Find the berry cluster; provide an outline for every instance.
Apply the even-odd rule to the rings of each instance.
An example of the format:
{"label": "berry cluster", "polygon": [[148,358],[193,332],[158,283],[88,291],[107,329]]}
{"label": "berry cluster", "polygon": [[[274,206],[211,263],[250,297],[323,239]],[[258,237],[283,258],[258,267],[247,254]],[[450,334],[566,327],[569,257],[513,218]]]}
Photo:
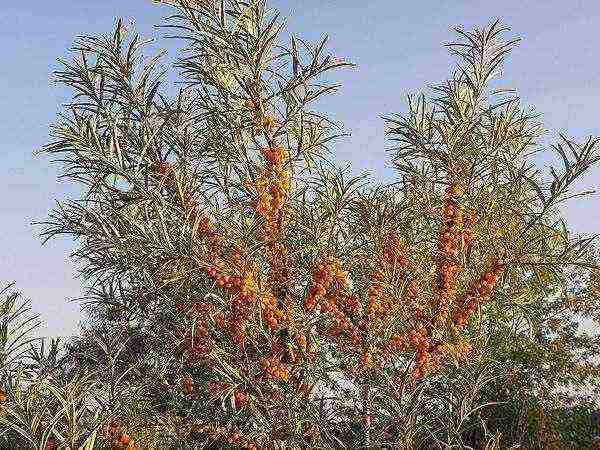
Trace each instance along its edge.
{"label": "berry cluster", "polygon": [[[248,267],[247,258],[237,246],[231,245],[227,249],[223,238],[219,236],[207,217],[201,214],[191,192],[186,189],[181,199],[188,221],[193,222],[192,231],[193,237],[202,239],[207,248],[208,261],[203,264],[201,270],[216,282],[217,286],[232,295],[230,329],[234,343],[244,348],[246,323],[256,303],[263,309],[263,316],[272,332],[285,318],[283,313],[278,307],[277,301],[269,288],[259,292],[258,267]],[[260,150],[266,163],[255,185],[258,196],[257,207],[258,212],[265,220],[266,225],[262,233],[263,239],[266,243],[272,285],[281,285],[287,277],[287,271],[285,267],[283,246],[276,241],[281,229],[281,212],[286,194],[290,186],[288,173],[283,166],[289,158],[287,151],[281,147],[271,147]],[[160,163],[157,171],[167,178],[167,184],[171,186],[175,172],[173,166],[168,163]],[[275,124],[272,118],[265,118],[265,131],[270,133]],[[255,103],[251,102],[248,106],[255,108]],[[224,324],[225,320],[221,317],[220,323]]]}
{"label": "berry cluster", "polygon": [[290,159],[288,150],[273,143],[273,135],[276,124],[274,118],[270,116],[263,116],[261,104],[262,100],[251,101],[255,114],[255,132],[265,131],[269,146],[259,149],[265,163],[254,182],[246,180],[246,188],[256,190],[257,198],[253,205],[257,213],[264,219],[264,226],[261,233],[261,237],[266,246],[266,254],[269,264],[272,284],[276,286],[280,284],[284,284],[288,274],[285,262],[285,249],[279,241],[284,217],[284,204],[291,187],[291,177],[285,166],[289,163]]}
{"label": "berry cluster", "polygon": [[264,358],[260,361],[263,368],[265,376],[270,379],[288,381],[290,377],[289,369],[288,369],[287,365],[283,363],[278,359],[273,356],[268,358]]}
{"label": "berry cluster", "polygon": [[386,239],[384,247],[381,254],[382,263],[394,266],[401,270],[414,270],[415,268],[413,264],[406,258],[406,254],[404,248],[404,240],[395,234],[389,234]]}
{"label": "berry cluster", "polygon": [[274,118],[271,116],[265,116],[262,120],[261,124],[263,129],[268,133],[266,134],[272,135],[275,130],[276,123]]}
{"label": "berry cluster", "polygon": [[383,316],[390,312],[391,308],[390,302],[386,300],[384,292],[384,281],[385,273],[382,265],[377,265],[374,269],[369,290],[367,295],[368,301],[368,315],[371,322],[379,318],[383,318]]}
{"label": "berry cluster", "polygon": [[347,295],[344,293],[340,293],[338,302],[343,311],[350,317],[357,317],[362,311],[362,306],[359,299],[358,295],[352,294]]}
{"label": "berry cluster", "polygon": [[[400,305],[395,305],[391,300],[385,296],[384,291],[386,284],[397,285],[401,284],[405,279],[407,270],[414,271],[416,266],[406,257],[403,240],[393,234],[386,236],[380,258],[376,261],[371,281],[371,286],[368,292],[368,312],[369,322],[377,322],[383,320],[394,312],[394,307]],[[410,280],[407,285],[406,294],[409,305],[413,303],[421,294],[421,289],[414,280]],[[391,280],[386,279],[386,273],[391,272],[396,274],[395,279]],[[388,272],[388,268],[394,269]]]}
{"label": "berry cluster", "polygon": [[260,305],[262,309],[263,318],[266,320],[268,327],[271,332],[275,330],[281,322],[282,323],[286,318],[286,317],[282,310],[278,308],[277,302],[277,298],[269,291],[260,296]]}
{"label": "berry cluster", "polygon": [[295,341],[298,347],[302,352],[302,353],[306,354],[309,361],[313,361],[316,357],[316,349],[314,345],[307,345],[307,341],[306,334],[305,330],[300,329],[297,327],[295,327]]}
{"label": "berry cluster", "polygon": [[311,392],[311,388],[308,383],[304,382],[296,382],[295,385],[296,390],[300,397],[306,400],[309,398]]}
{"label": "berry cluster", "polygon": [[265,165],[261,170],[254,183],[247,182],[247,187],[254,187],[258,198],[254,203],[254,208],[265,223],[260,236],[266,247],[266,254],[269,266],[272,283],[276,286],[285,283],[288,273],[285,261],[285,249],[279,240],[282,230],[284,218],[284,204],[291,187],[291,177],[285,166],[289,161],[289,152],[282,146],[261,148],[260,152],[265,161]]}
{"label": "berry cluster", "polygon": [[434,307],[434,323],[441,324],[447,319],[448,310],[455,299],[460,269],[459,255],[461,248],[463,225],[463,217],[462,210],[458,203],[457,198],[462,195],[462,189],[455,183],[448,186],[445,193],[443,211],[443,222],[438,241],[438,248],[440,255],[438,266],[438,292],[437,303]]}
{"label": "berry cluster", "polygon": [[167,182],[174,174],[174,168],[173,164],[166,162],[159,162],[156,166],[156,170],[159,174],[167,179]]}
{"label": "berry cluster", "polygon": [[322,300],[325,299],[326,294],[334,284],[343,289],[348,285],[346,280],[347,272],[342,269],[340,261],[336,258],[329,257],[320,262],[312,272],[312,285],[304,302],[304,309],[308,312],[314,310],[317,306],[321,306]]}
{"label": "berry cluster", "polygon": [[462,339],[460,339],[458,343],[454,346],[454,355],[458,361],[465,361],[467,357],[470,353],[472,351],[472,347],[466,340]]}
{"label": "berry cluster", "polygon": [[[267,168],[264,168],[260,171],[254,184],[257,194],[257,199],[254,204],[254,206],[259,215],[265,220],[265,229],[263,235],[263,240],[269,242],[280,229],[279,222],[279,213],[282,209],[287,193],[290,188],[290,176],[288,171],[284,169],[281,163],[271,165],[270,160],[267,159]],[[281,146],[274,149],[265,149],[262,153],[266,158],[271,158],[276,155],[279,156],[284,149]]]}
{"label": "berry cluster", "polygon": [[197,391],[194,384],[193,379],[187,374],[180,379],[179,384],[181,391],[189,398],[193,398],[197,397]]}
{"label": "berry cluster", "polygon": [[321,310],[322,312],[329,313],[332,317],[335,326],[343,330],[349,331],[353,329],[353,325],[352,324],[346,315],[338,305],[338,296],[330,292],[326,292],[320,304]]}
{"label": "berry cluster", "polygon": [[[402,304],[397,302],[385,295],[384,291],[386,284],[397,286],[402,284],[406,279],[406,270],[415,271],[414,264],[407,258],[403,241],[395,234],[385,236],[383,247],[380,253],[380,258],[375,262],[375,266],[368,295],[368,316],[367,324],[371,333],[379,334],[380,330],[378,326],[385,326],[386,319],[393,315]],[[394,353],[403,351],[406,347],[405,338],[396,335],[386,342],[375,347],[369,362],[365,361],[363,356],[362,366],[363,370],[381,367],[393,357]],[[421,294],[421,289],[414,280],[409,280],[404,291],[406,303],[414,308],[415,301]],[[386,274],[396,274],[390,279]]]}
{"label": "berry cluster", "polygon": [[[256,304],[258,293],[258,282],[257,278],[258,269],[255,265],[248,267],[243,254],[237,247],[233,246],[227,251],[220,245],[210,245],[216,242],[209,239],[207,243],[209,248],[209,252],[214,258],[212,262],[208,262],[202,269],[208,276],[214,280],[219,287],[232,295],[230,329],[234,341],[238,346],[243,347],[245,340],[245,331],[246,323],[252,311],[252,307]],[[204,232],[205,235],[210,236],[208,232]]]}
{"label": "berry cluster", "polygon": [[248,402],[248,395],[238,388],[236,388],[234,392],[234,405],[236,409],[240,409],[244,407]]}
{"label": "berry cluster", "polygon": [[198,301],[192,304],[191,308],[187,309],[182,303],[176,303],[176,309],[194,323],[191,328],[184,327],[178,330],[178,334],[183,340],[183,346],[184,348],[183,357],[185,365],[189,367],[198,361],[202,360],[210,364],[209,356],[214,346],[214,342],[208,331],[206,321],[210,314],[214,314],[217,310],[214,306],[204,302]]}
{"label": "berry cluster", "polygon": [[257,135],[264,131],[270,138],[275,131],[276,123],[275,119],[271,116],[267,115],[263,117],[258,110],[252,122],[252,131],[253,135]]}
{"label": "berry cluster", "polygon": [[[382,366],[394,358],[397,354],[405,351],[410,347],[415,351],[415,366],[412,372],[412,379],[415,381],[423,376],[433,372],[439,368],[441,363],[441,359],[437,347],[432,345],[429,335],[423,325],[417,324],[410,327],[407,333],[407,337],[397,334],[393,336],[374,350],[370,358],[370,366],[364,368],[376,368]],[[362,360],[363,366],[365,365],[365,359]]]}
{"label": "berry cluster", "polygon": [[359,373],[367,371],[374,368],[378,366],[379,360],[378,362],[377,356],[368,351],[366,351],[361,354],[360,360]]}
{"label": "berry cluster", "polygon": [[296,343],[300,349],[305,352],[307,351],[307,341],[305,332],[301,330],[297,330],[295,335]]}
{"label": "berry cluster", "polygon": [[245,341],[245,328],[247,320],[252,312],[253,306],[258,304],[270,331],[274,331],[287,318],[278,306],[276,298],[270,290],[266,289],[260,290],[257,275],[259,271],[257,266],[247,267],[239,250],[235,249],[229,255],[233,272],[242,272],[242,276],[228,275],[224,274],[224,264],[222,260],[215,260],[213,267],[208,267],[204,269],[208,276],[214,279],[219,287],[232,294],[230,326],[234,341],[242,347]]}
{"label": "berry cluster", "polygon": [[453,316],[454,325],[459,329],[466,327],[469,318],[481,304],[486,302],[489,298],[502,274],[505,266],[504,264],[494,260],[491,265],[490,269],[487,271],[470,286],[459,303],[459,308],[456,309]]}
{"label": "berry cluster", "polygon": [[246,99],[243,103],[243,106],[246,108],[258,111],[260,111],[261,107],[259,103],[258,105],[254,100],[250,99]]}
{"label": "berry cluster", "polygon": [[333,322],[325,330],[325,334],[337,340],[340,345],[345,346],[344,339],[357,346],[360,342],[360,336],[357,329],[349,318],[357,313],[361,307],[357,295],[351,295],[344,291],[348,288],[347,271],[343,270],[340,261],[333,257],[326,257],[313,269],[311,286],[303,304],[306,312],[311,312],[318,307],[320,311],[329,315]]}
{"label": "berry cluster", "polygon": [[126,433],[122,425],[118,421],[112,420],[107,426],[105,430],[105,436],[109,443],[111,450],[131,450],[135,449],[134,443]]}
{"label": "berry cluster", "polygon": [[260,151],[261,154],[267,163],[267,172],[269,167],[273,170],[280,169],[282,164],[289,156],[289,152],[282,147],[278,146],[273,148],[267,147],[261,148]]}
{"label": "berry cluster", "polygon": [[416,366],[413,372],[413,379],[416,380],[436,370],[439,364],[438,358],[436,356],[431,350],[430,340],[427,332],[423,326],[418,325],[409,330],[408,340],[410,345],[415,351]]}
{"label": "berry cluster", "polygon": [[55,450],[58,448],[58,444],[54,438],[50,438],[46,443],[44,450]]}

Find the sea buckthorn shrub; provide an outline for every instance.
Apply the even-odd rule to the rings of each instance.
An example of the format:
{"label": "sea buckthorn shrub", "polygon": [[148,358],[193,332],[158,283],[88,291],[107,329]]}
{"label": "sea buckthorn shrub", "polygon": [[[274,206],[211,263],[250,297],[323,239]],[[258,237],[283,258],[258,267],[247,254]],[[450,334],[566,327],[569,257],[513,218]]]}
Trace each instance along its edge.
{"label": "sea buckthorn shrub", "polygon": [[[100,439],[113,448],[192,446],[244,448],[398,446],[405,448],[464,447],[470,413],[495,400],[485,388],[515,360],[507,356],[509,338],[522,332],[505,327],[512,319],[543,311],[554,301],[548,283],[561,295],[560,287],[568,286],[567,269],[598,267],[587,251],[591,241],[570,237],[558,219],[558,205],[570,195],[569,186],[598,159],[595,139],[580,145],[564,138],[556,147],[566,167],[553,170],[550,187],[526,164],[541,129],[511,95],[492,93],[493,75],[516,42],[500,39],[505,29],[496,21],[483,29],[457,30],[462,40],[449,46],[458,63],[451,79],[436,87],[431,98],[408,96],[408,112],[386,118],[396,181],[372,186],[363,175],[351,176],[331,162],[332,143],[343,133],[314,103],[338,87],[323,78],[330,70],[352,65],[326,52],[326,38],[312,46],[294,36],[284,45],[281,20],[264,2],[172,0],[168,26],[187,46],[175,63],[184,84],[178,92],[167,91],[156,58],[142,64],[141,42],[118,21],[111,36],[78,38],[78,57],[64,63],[56,78],[75,92],[74,102],[52,129],[53,140],[44,150],[60,159],[65,176],[79,183],[82,197],[60,204],[45,224],[44,237],[67,234],[77,238],[76,256],[89,291],[86,313],[93,321],[92,330],[121,338],[100,348],[119,352],[98,375],[115,406]],[[71,373],[98,370],[89,338],[77,346],[83,354]],[[490,445],[502,438],[499,433],[482,438]],[[481,376],[487,366],[496,368],[491,378]],[[497,365],[492,355],[502,355],[504,365]]]}

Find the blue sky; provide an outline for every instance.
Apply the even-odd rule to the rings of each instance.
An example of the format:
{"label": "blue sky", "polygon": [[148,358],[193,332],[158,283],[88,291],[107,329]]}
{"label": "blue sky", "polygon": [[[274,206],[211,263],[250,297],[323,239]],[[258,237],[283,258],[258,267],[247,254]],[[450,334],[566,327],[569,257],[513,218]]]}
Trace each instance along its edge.
{"label": "blue sky", "polygon": [[[525,106],[535,106],[548,130],[546,142],[551,142],[561,130],[570,137],[579,139],[591,134],[600,135],[597,106],[600,102],[600,65],[596,47],[600,15],[600,3],[593,1],[506,0],[502,2],[456,0],[452,1],[344,0],[274,0],[270,3],[288,17],[288,30],[312,42],[327,32],[334,53],[358,64],[358,70],[341,73],[336,77],[345,85],[342,91],[324,104],[352,134],[351,139],[336,146],[335,155],[340,162],[350,161],[356,169],[370,169],[388,181],[394,173],[388,168],[382,115],[405,111],[404,95],[409,92],[416,92],[447,77],[451,60],[443,44],[453,40],[452,26],[486,25],[492,18],[499,17],[524,39],[506,64],[504,86],[516,88]],[[79,320],[79,307],[67,300],[81,295],[80,283],[75,277],[75,265],[67,259],[71,244],[68,240],[54,240],[41,248],[38,232],[29,222],[43,220],[56,199],[61,199],[69,187],[56,180],[56,168],[45,158],[37,158],[31,153],[48,140],[48,125],[53,122],[67,92],[49,81],[57,57],[66,55],[75,35],[110,32],[116,16],[135,22],[136,30],[145,36],[161,37],[155,26],[168,11],[147,0],[55,0],[51,2],[36,0],[3,2],[0,8],[0,48],[4,57],[0,70],[0,170],[2,232],[0,236],[0,280],[14,281],[45,320],[44,335],[70,334]],[[584,233],[600,232],[600,195],[568,204],[565,214],[575,230]],[[581,184],[596,189],[600,180],[600,168],[596,168]],[[169,49],[169,57],[174,55],[173,42],[158,41],[158,47]]]}

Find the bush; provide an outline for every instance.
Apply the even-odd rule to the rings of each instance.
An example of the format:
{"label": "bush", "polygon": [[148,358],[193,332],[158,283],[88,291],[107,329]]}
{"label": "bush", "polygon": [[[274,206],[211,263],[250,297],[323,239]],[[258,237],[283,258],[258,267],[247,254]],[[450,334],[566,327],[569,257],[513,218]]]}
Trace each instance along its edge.
{"label": "bush", "polygon": [[[544,393],[575,381],[581,385],[597,379],[597,368],[588,357],[598,345],[597,337],[576,335],[577,314],[593,317],[598,305],[598,266],[592,238],[573,237],[559,214],[559,204],[572,197],[571,184],[600,160],[594,137],[579,145],[561,135],[554,148],[563,162],[548,184],[528,162],[542,127],[520,108],[517,95],[492,90],[494,76],[518,39],[502,40],[507,29],[496,20],[483,29],[456,30],[461,40],[448,46],[457,60],[453,77],[433,89],[432,96],[408,96],[408,112],[385,119],[398,179],[391,184],[370,185],[363,174],[352,178],[327,159],[342,129],[314,106],[338,87],[323,77],[351,64],[325,52],[326,38],[311,46],[295,36],[286,47],[281,40],[282,21],[264,2],[173,0],[167,29],[189,45],[175,63],[184,83],[176,94],[169,94],[157,57],[143,60],[143,39],[127,33],[119,19],[111,35],[78,37],[73,60],[62,62],[56,80],[72,89],[74,99],[52,128],[52,140],[43,150],[57,158],[65,177],[79,184],[80,196],[60,203],[43,225],[45,240],[62,234],[75,237],[87,293],[87,327],[62,350],[33,355],[31,385],[12,388],[5,426],[39,449],[50,444],[70,448],[102,444],[115,448],[329,447],[492,448],[530,442],[540,422],[526,422],[526,433],[514,429],[522,412],[506,419],[493,416],[517,392],[499,392],[509,376],[525,382],[519,393],[538,403]],[[33,385],[39,404],[19,396]],[[38,382],[41,366],[53,380]],[[34,431],[18,431],[42,417]]]}

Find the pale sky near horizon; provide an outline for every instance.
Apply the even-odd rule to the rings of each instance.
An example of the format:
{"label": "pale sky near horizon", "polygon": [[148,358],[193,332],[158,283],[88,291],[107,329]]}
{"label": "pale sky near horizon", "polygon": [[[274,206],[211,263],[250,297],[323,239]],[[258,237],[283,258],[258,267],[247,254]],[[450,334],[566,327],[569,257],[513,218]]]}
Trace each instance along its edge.
{"label": "pale sky near horizon", "polygon": [[[394,173],[386,165],[388,160],[382,115],[406,111],[405,93],[419,91],[448,77],[451,60],[443,44],[455,39],[451,27],[462,25],[466,28],[488,24],[491,19],[499,16],[523,41],[508,60],[504,70],[506,86],[516,88],[526,107],[534,105],[548,131],[547,142],[554,141],[559,131],[576,140],[582,140],[589,134],[600,135],[597,106],[600,102],[600,66],[596,44],[600,22],[600,5],[597,1],[507,0],[502,2],[424,0],[417,2],[386,0],[356,1],[274,0],[269,4],[288,17],[288,30],[314,43],[324,32],[331,36],[330,46],[336,54],[358,64],[358,69],[334,76],[345,85],[339,93],[324,104],[352,134],[352,138],[337,145],[335,151],[338,162],[350,161],[355,169],[371,169],[385,181],[391,180]],[[72,243],[66,239],[53,240],[42,248],[37,229],[29,223],[44,220],[55,199],[61,199],[69,188],[56,180],[57,168],[46,158],[35,158],[32,152],[48,141],[48,125],[55,120],[59,104],[67,100],[67,90],[50,83],[50,73],[57,67],[56,57],[65,56],[76,35],[110,32],[116,16],[122,16],[126,23],[134,20],[136,30],[144,36],[160,38],[161,32],[154,27],[169,12],[147,0],[108,0],[56,1],[24,0],[18,2],[4,2],[0,9],[0,48],[5,59],[0,71],[0,181],[3,194],[0,198],[0,214],[3,220],[0,237],[0,281],[14,281],[45,321],[43,335],[66,335],[72,333],[80,317],[79,307],[67,300],[82,294],[74,263],[66,258]],[[578,233],[600,232],[600,195],[570,203],[564,214]],[[596,167],[579,185],[594,189],[600,184],[600,167]],[[175,43],[159,39],[156,46],[169,49],[169,58],[174,56]]]}

